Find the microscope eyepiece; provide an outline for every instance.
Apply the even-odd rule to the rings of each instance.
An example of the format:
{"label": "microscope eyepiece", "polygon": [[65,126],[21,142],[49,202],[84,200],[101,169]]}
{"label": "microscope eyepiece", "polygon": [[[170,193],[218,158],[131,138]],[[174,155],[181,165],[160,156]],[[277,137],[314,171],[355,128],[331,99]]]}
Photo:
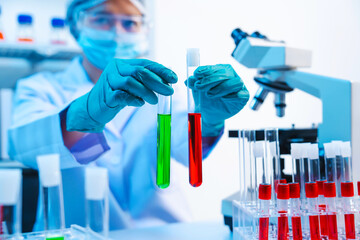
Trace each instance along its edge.
{"label": "microscope eyepiece", "polygon": [[234,40],[234,41],[237,46],[241,41],[243,39],[247,37],[248,36],[250,36],[245,32],[240,29],[241,28],[236,28],[238,29],[233,30],[231,34],[231,36]]}

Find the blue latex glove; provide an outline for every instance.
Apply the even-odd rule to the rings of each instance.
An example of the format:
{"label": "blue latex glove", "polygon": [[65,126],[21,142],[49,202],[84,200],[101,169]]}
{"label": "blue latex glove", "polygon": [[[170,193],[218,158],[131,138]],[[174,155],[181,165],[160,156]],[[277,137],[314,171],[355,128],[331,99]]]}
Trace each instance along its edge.
{"label": "blue latex glove", "polygon": [[192,90],[196,108],[202,115],[202,136],[218,136],[224,127],[224,121],[236,114],[245,106],[249,98],[249,93],[243,82],[234,70],[231,65],[227,65],[219,64],[220,65],[208,66],[201,66],[196,69],[193,76],[190,77],[187,81]]}
{"label": "blue latex glove", "polygon": [[108,65],[103,72],[95,85],[90,92],[72,102],[69,107],[67,113],[66,123],[68,131],[97,132],[101,132],[105,124],[112,120],[119,111],[127,106],[132,106],[139,107],[143,105],[147,102],[151,104],[157,104],[158,100],[155,92],[164,95],[172,95],[174,91],[169,85],[169,83],[177,83],[177,77],[175,73],[160,64],[144,59],[131,59],[127,60],[117,59],[113,59]]}

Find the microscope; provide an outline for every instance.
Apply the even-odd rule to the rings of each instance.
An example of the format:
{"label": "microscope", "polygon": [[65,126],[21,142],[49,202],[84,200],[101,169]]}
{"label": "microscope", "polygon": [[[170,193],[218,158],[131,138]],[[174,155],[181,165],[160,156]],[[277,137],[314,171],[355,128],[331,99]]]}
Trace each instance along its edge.
{"label": "microscope", "polygon": [[[299,68],[307,68],[311,67],[311,51],[287,46],[284,41],[273,41],[264,35],[258,32],[249,34],[238,28],[233,31],[231,35],[236,45],[232,55],[239,63],[248,68],[257,69],[257,73],[253,80],[260,86],[250,103],[250,108],[254,110],[258,110],[269,94],[275,94],[274,103],[277,117],[284,117],[286,106],[286,94],[296,89],[298,89],[318,98],[322,101],[322,108],[323,122],[319,124],[317,129],[279,129],[279,134],[280,154],[290,154],[290,144],[293,139],[302,139],[306,142],[318,142],[321,149],[324,143],[330,142],[334,140],[347,141],[351,141],[352,145],[353,173],[354,182],[360,180],[360,174],[355,170],[360,169],[360,82],[355,82],[304,72],[298,71]],[[229,218],[230,203],[231,199],[236,199],[237,193],[223,200],[222,205],[222,210],[226,225],[231,221],[231,217]],[[237,131],[229,131],[229,137],[238,138]],[[323,154],[322,150],[319,155]]]}

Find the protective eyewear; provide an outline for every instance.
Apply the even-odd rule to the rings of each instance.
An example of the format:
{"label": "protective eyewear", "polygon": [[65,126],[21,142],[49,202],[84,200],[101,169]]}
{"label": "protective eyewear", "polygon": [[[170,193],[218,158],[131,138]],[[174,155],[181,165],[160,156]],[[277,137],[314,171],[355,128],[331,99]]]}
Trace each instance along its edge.
{"label": "protective eyewear", "polygon": [[83,26],[95,29],[108,31],[119,30],[125,32],[132,32],[134,33],[143,31],[148,29],[149,25],[148,22],[144,16],[132,15],[113,14],[101,13],[97,13],[81,12],[79,16],[79,23]]}

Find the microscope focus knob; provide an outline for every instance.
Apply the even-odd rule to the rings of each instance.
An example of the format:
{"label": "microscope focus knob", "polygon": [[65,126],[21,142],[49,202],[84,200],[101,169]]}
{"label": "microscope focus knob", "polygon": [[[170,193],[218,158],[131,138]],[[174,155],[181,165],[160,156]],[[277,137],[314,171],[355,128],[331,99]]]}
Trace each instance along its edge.
{"label": "microscope focus knob", "polygon": [[241,28],[236,28],[238,29],[233,30],[231,34],[231,36],[234,40],[234,41],[237,46],[241,41],[243,39],[247,37],[248,36],[250,36],[245,32],[240,29]]}

